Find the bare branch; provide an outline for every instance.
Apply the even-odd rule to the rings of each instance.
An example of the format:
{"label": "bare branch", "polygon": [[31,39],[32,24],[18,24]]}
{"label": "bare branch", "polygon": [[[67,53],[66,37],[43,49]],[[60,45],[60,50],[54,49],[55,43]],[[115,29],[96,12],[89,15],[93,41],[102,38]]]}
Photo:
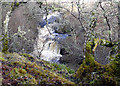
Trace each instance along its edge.
{"label": "bare branch", "polygon": [[[109,31],[111,31],[111,28],[108,17],[106,16],[106,12],[101,3],[103,2],[99,2],[100,6],[104,13],[103,14],[104,17],[106,21]],[[109,33],[109,40],[112,41],[111,37],[111,33]]]}

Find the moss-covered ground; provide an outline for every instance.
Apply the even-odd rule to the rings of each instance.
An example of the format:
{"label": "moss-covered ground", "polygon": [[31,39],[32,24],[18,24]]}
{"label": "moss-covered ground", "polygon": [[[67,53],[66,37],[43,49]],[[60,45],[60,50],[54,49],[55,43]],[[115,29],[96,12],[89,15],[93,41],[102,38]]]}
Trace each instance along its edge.
{"label": "moss-covered ground", "polygon": [[[116,52],[120,50],[117,48],[115,43],[111,43],[108,41],[95,39],[95,40],[91,42],[87,42],[86,47],[85,58],[80,66],[76,72],[65,65],[63,64],[52,63],[42,60],[36,58],[31,56],[31,55],[25,53],[21,54],[15,53],[8,53],[10,52],[5,53],[0,52],[0,61],[2,64],[2,84],[5,85],[12,85],[31,84],[47,84],[51,85],[56,84],[66,84],[73,85],[80,84],[85,85],[83,84],[100,85],[116,85],[120,84],[120,54]],[[112,47],[112,48],[115,53],[116,54],[110,55],[110,63],[105,65],[103,65],[94,60],[94,52],[98,44],[100,44],[104,46],[108,46]]]}
{"label": "moss-covered ground", "polygon": [[0,60],[2,63],[2,84],[8,84],[6,85],[12,84],[10,85],[21,84],[74,84],[74,82],[70,81],[73,73],[74,73],[74,70],[73,70],[69,68],[64,65],[59,64],[51,63],[48,62],[43,60],[39,60],[27,54],[10,53],[6,54],[0,53]]}

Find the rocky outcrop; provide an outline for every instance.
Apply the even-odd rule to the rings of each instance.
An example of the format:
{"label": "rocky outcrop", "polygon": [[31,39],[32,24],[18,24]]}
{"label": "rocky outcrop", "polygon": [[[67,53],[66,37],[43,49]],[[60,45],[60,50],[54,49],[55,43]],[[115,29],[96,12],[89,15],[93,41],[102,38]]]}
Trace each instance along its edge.
{"label": "rocky outcrop", "polygon": [[[34,44],[36,43],[36,37],[38,36],[37,25],[42,21],[43,15],[44,13],[45,15],[45,10],[42,10],[46,7],[43,4],[43,8],[40,8],[38,4],[35,2],[33,3],[29,2],[21,5],[13,11],[9,24],[9,38],[10,36],[9,43],[9,51],[12,52],[22,52],[29,53],[33,52],[34,48]],[[84,39],[84,35],[85,31],[83,29],[80,25],[79,21],[70,14],[66,14],[68,15],[65,15],[63,20],[60,29],[55,32],[62,33],[72,34],[71,35],[71,36],[64,40],[60,40],[58,43],[60,44],[61,48],[66,49],[61,51],[61,52],[63,55],[63,56],[60,60],[61,63],[64,63],[74,69],[77,69],[81,63],[83,58]],[[99,46],[96,49],[95,54],[96,60],[100,61],[102,64],[105,64],[108,62],[104,63],[106,57],[109,56],[110,48],[107,48]],[[95,27],[96,34],[99,33],[97,36],[103,38],[105,38],[100,36],[104,36],[106,35],[102,35],[103,33],[99,30],[106,28],[105,30],[107,30],[107,26],[106,27],[104,23],[103,25],[104,19],[105,18],[98,16],[97,24],[98,24],[96,28]],[[89,10],[84,10],[85,8],[82,10],[86,12],[84,13],[83,14],[82,18],[89,21],[83,21],[86,27],[88,26],[88,24],[90,21],[89,16],[92,14],[84,14]],[[101,11],[101,16],[103,12],[98,8],[97,12]],[[115,35],[118,32],[114,32]],[[107,35],[105,36],[108,36],[108,32],[107,31]],[[118,30],[112,29],[116,31]],[[96,15],[93,16],[97,17]],[[77,14],[78,13],[74,14],[77,15]],[[90,9],[89,11],[91,11]],[[66,12],[65,10],[64,12]],[[116,21],[116,17],[115,20]],[[116,22],[114,23],[116,24]],[[51,28],[53,28],[52,26]],[[105,54],[104,52],[105,50]],[[101,61],[100,60],[101,57]],[[46,22],[45,23],[46,25]],[[97,59],[98,58],[100,59]]]}
{"label": "rocky outcrop", "polygon": [[103,46],[98,45],[95,52],[95,60],[100,63],[106,65],[104,64],[108,64],[109,63],[109,59],[111,50],[111,48]]}
{"label": "rocky outcrop", "polygon": [[[35,19],[35,15],[33,15],[33,11],[29,10],[28,5],[30,4],[28,3],[24,5],[21,5],[13,11],[12,16],[11,14],[11,18],[9,22],[9,38],[10,36],[9,45],[9,51],[12,52],[24,52],[29,53],[33,51],[34,47],[33,45],[35,44],[35,40],[38,34],[37,27],[38,22],[36,18]],[[38,8],[36,9],[39,9],[39,5]],[[34,4],[33,7],[35,6]],[[40,21],[40,18],[39,19]]]}
{"label": "rocky outcrop", "polygon": [[[112,85],[116,85],[120,83],[119,82],[117,78],[119,78],[119,76],[120,76],[118,72],[119,70],[120,61],[119,59],[120,55],[118,54],[114,55],[110,57],[110,62],[107,64],[103,65],[96,61],[94,57],[94,55],[90,54],[95,52],[93,52],[95,48],[93,50],[92,48],[92,44],[93,46],[94,42],[87,42],[86,46],[85,59],[80,66],[75,75],[75,76],[78,80],[78,82],[76,83],[83,84],[87,84],[85,83],[94,84],[101,84],[101,85],[105,84],[110,85],[108,84]],[[106,46],[111,45],[113,45],[108,47],[113,47],[117,46],[113,43],[111,43],[109,42],[101,39],[100,41],[99,39],[100,44]],[[104,41],[106,42],[104,44],[103,40]],[[116,50],[117,52],[117,49]]]}

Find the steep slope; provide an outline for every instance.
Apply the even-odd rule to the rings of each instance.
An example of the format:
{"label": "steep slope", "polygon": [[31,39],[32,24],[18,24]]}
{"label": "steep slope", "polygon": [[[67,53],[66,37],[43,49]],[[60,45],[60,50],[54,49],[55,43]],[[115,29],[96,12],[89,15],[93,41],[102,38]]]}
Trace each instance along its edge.
{"label": "steep slope", "polygon": [[[42,60],[39,60],[29,55],[25,54],[12,53],[6,54],[0,53],[0,60],[2,63],[2,84],[8,84],[6,85],[11,84],[11,85],[20,84],[74,84],[74,82],[70,81],[70,78],[74,72],[74,71],[69,68],[65,67],[67,66],[62,65],[58,64],[60,65],[54,63],[50,63]],[[69,80],[67,79],[65,78],[69,78]]]}

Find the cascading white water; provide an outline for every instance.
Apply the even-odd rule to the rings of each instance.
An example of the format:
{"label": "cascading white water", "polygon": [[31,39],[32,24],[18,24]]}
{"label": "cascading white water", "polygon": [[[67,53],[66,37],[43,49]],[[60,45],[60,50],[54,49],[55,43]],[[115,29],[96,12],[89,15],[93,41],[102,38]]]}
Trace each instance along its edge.
{"label": "cascading white water", "polygon": [[[38,44],[39,52],[41,52],[41,54],[40,58],[45,60],[48,61],[53,61],[57,62],[58,61],[61,56],[62,58],[62,55],[60,55],[60,50],[58,46],[57,41],[52,40],[56,37],[53,35],[54,30],[52,28],[44,26],[46,27],[42,28],[38,28],[39,32],[38,35],[39,33],[38,40]],[[50,31],[50,33],[48,32]],[[49,28],[49,31],[48,30]]]}
{"label": "cascading white water", "polygon": [[68,36],[63,34],[64,35],[60,34],[60,38],[59,38],[59,34],[57,33],[55,33],[55,29],[52,27],[56,26],[54,27],[58,27],[56,29],[59,29],[60,23],[61,22],[56,22],[57,20],[61,20],[62,18],[61,14],[58,12],[54,12],[56,13],[53,13],[47,16],[48,24],[48,25],[46,24],[45,17],[43,17],[43,21],[40,23],[40,27],[38,27],[38,34],[37,43],[37,47],[35,44],[35,48],[34,50],[36,51],[33,51],[41,56],[39,58],[43,59],[47,61],[53,62],[57,62],[60,58],[61,57],[63,56],[60,54],[60,50],[59,45],[57,41],[54,40],[56,39],[61,39],[63,35],[63,37],[64,38]]}

